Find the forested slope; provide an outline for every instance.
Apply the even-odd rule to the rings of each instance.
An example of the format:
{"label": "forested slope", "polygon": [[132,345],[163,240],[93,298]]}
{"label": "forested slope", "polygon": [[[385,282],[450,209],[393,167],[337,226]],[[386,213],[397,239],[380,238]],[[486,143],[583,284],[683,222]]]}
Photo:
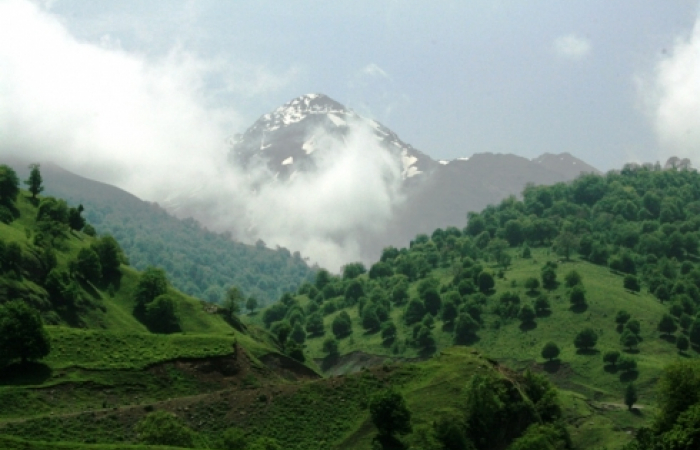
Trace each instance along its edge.
{"label": "forested slope", "polygon": [[[232,241],[229,237],[209,231],[192,219],[181,220],[172,216],[156,204],[145,202],[118,188],[73,174],[54,164],[47,163],[40,166],[46,194],[62,198],[74,205],[82,204],[85,208],[85,216],[100,234],[110,234],[116,239],[133,268],[142,270],[149,266],[163,267],[166,271],[174,287],[187,294],[213,302],[221,302],[228,288],[235,285],[247,295],[256,297],[262,305],[278,298],[284,292],[296,289],[303,281],[313,278],[313,271],[298,253],[293,254],[286,249],[269,249],[261,245],[248,245]],[[28,175],[27,162],[12,162],[22,180]]]}

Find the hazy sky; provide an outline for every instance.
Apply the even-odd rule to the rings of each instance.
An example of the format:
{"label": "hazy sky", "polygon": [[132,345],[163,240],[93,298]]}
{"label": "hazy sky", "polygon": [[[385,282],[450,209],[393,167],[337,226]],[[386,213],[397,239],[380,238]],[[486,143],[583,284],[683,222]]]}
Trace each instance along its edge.
{"label": "hazy sky", "polygon": [[[700,36],[697,0],[561,1],[321,1],[116,1],[58,0],[38,3],[60,22],[76,40],[161,63],[175,54],[195,63],[205,108],[230,111],[231,134],[242,131],[258,117],[294,97],[311,92],[321,92],[384,123],[406,141],[437,159],[450,159],[479,152],[508,152],[533,157],[545,152],[570,152],[603,170],[617,168],[629,160],[653,161],[674,154],[689,156],[700,149]],[[0,3],[24,3],[17,0],[0,0]]]}

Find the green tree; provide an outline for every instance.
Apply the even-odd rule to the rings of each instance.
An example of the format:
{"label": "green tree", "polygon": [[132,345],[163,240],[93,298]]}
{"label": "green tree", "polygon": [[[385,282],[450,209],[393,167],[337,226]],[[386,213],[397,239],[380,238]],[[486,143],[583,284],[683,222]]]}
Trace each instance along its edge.
{"label": "green tree", "polygon": [[479,328],[479,324],[468,313],[461,313],[455,322],[454,330],[456,343],[463,343],[467,342],[475,337],[476,333]]}
{"label": "green tree", "polygon": [[540,285],[539,280],[535,277],[530,277],[526,279],[525,284],[525,288],[531,293],[535,293],[539,287]]}
{"label": "green tree", "polygon": [[608,351],[603,355],[603,359],[604,363],[609,364],[615,367],[620,357],[620,352],[618,351]]}
{"label": "green tree", "polygon": [[102,269],[98,255],[90,248],[82,248],[77,255],[76,268],[79,275],[86,281],[95,283],[101,279],[102,275]]}
{"label": "green tree", "polygon": [[455,320],[459,312],[458,308],[454,300],[448,297],[443,304],[441,314],[441,318],[445,323],[450,324]]}
{"label": "green tree", "polygon": [[371,420],[377,429],[380,436],[392,437],[398,434],[407,434],[412,431],[411,422],[411,414],[407,407],[404,399],[402,395],[393,389],[388,389],[373,396],[369,405]]}
{"label": "green tree", "polygon": [[0,218],[4,222],[8,223],[18,216],[19,212],[14,204],[19,193],[19,179],[15,171],[10,167],[4,164],[0,166],[0,207],[2,207],[4,212],[0,213]]}
{"label": "green tree", "polygon": [[305,342],[306,338],[306,333],[303,328],[301,323],[297,322],[292,329],[290,337],[296,342],[299,344],[303,344]]}
{"label": "green tree", "polygon": [[362,325],[365,330],[374,331],[379,329],[381,323],[377,314],[377,308],[374,304],[370,303],[363,308],[361,316]]}
{"label": "green tree", "polygon": [[397,334],[397,328],[393,321],[387,321],[382,324],[381,329],[381,336],[384,342],[388,342],[392,341],[396,338]]}
{"label": "green tree", "polygon": [[541,354],[542,357],[551,361],[559,356],[560,350],[556,343],[550,341],[545,344],[542,349]]}
{"label": "green tree", "polygon": [[249,442],[248,438],[245,436],[245,432],[239,428],[228,428],[223,433],[221,438],[222,450],[247,450]]}
{"label": "green tree", "polygon": [[535,300],[534,306],[535,310],[538,315],[543,315],[551,311],[550,302],[545,294],[540,294]]}
{"label": "green tree", "polygon": [[624,372],[631,372],[636,371],[637,367],[637,361],[633,358],[628,356],[622,355],[618,360],[617,366]]}
{"label": "green tree", "polygon": [[628,312],[624,310],[621,310],[617,312],[616,316],[615,321],[620,327],[624,326],[625,322],[626,324],[629,320],[631,316]]}
{"label": "green tree", "polygon": [[556,288],[558,283],[557,282],[557,276],[555,270],[551,268],[546,268],[541,272],[542,283],[543,287],[548,290],[552,290]]}
{"label": "green tree", "polygon": [[29,191],[32,195],[32,199],[36,200],[37,195],[42,192],[44,188],[42,184],[43,180],[40,171],[40,166],[37,162],[29,165],[30,173],[28,179],[23,182],[28,186]]}
{"label": "green tree", "polygon": [[683,335],[682,335],[677,338],[676,342],[676,346],[677,348],[680,352],[684,352],[688,350],[689,346],[689,341],[687,337]]}
{"label": "green tree", "polygon": [[490,273],[486,271],[482,271],[478,276],[478,285],[481,292],[486,294],[490,292],[495,286],[495,282],[493,277]]}
{"label": "green tree", "polygon": [[563,256],[566,261],[569,261],[571,253],[578,247],[578,239],[573,233],[565,231],[565,232],[560,233],[554,241],[553,246],[555,250],[559,255]]}
{"label": "green tree", "polygon": [[641,290],[641,286],[639,280],[635,275],[628,274],[624,276],[623,285],[624,288],[633,292],[638,292]]}
{"label": "green tree", "polygon": [[662,432],[670,430],[681,414],[696,404],[700,404],[700,364],[696,361],[689,361],[681,360],[673,363],[666,367],[658,383],[658,390],[657,401],[660,412],[657,416],[655,428]]}
{"label": "green tree", "polygon": [[366,273],[366,269],[363,263],[359,262],[354,262],[356,263],[352,263],[346,264],[343,268],[343,279],[345,280],[354,279],[365,273]]}
{"label": "green tree", "polygon": [[246,304],[246,309],[251,313],[253,313],[258,307],[259,302],[258,301],[255,297],[252,296],[247,299]]}
{"label": "green tree", "polygon": [[624,400],[625,405],[628,407],[628,410],[632,410],[633,405],[638,401],[637,389],[633,383],[629,383],[625,389]]}
{"label": "green tree", "polygon": [[314,312],[307,318],[306,327],[306,331],[313,337],[319,336],[323,335],[325,331],[324,326],[323,318],[320,312]]}
{"label": "green tree", "polygon": [[180,324],[175,298],[168,294],[163,294],[158,296],[145,306],[145,312],[144,316],[146,324],[151,331],[157,333],[171,333],[181,331]]}
{"label": "green tree", "polygon": [[586,328],[577,334],[574,340],[574,345],[577,349],[582,350],[588,350],[594,348],[597,343],[598,337],[596,332],[591,328]]}
{"label": "green tree", "polygon": [[284,346],[292,330],[292,328],[289,322],[285,320],[284,320],[273,323],[270,330],[277,339],[280,345]]}
{"label": "green tree", "polygon": [[629,329],[625,328],[620,336],[620,343],[629,350],[636,346],[639,342],[639,337]]}
{"label": "green tree", "polygon": [[331,337],[329,337],[324,340],[322,347],[323,351],[327,353],[329,357],[335,357],[339,355],[338,341]]}
{"label": "green tree", "polygon": [[156,411],[149,414],[136,425],[137,437],[139,441],[149,445],[167,445],[188,448],[194,448],[194,433],[178,418],[173,414],[163,411]]}
{"label": "green tree", "polygon": [[142,273],[137,284],[134,295],[135,303],[135,314],[143,314],[147,305],[157,297],[167,293],[168,283],[165,272],[161,268],[147,267]]}
{"label": "green tree", "polygon": [[23,364],[30,360],[39,359],[49,354],[51,346],[48,334],[45,330],[39,312],[29,306],[23,300],[12,300],[0,306],[0,360],[7,360],[20,359]]}
{"label": "green tree", "polygon": [[103,279],[109,279],[119,274],[120,267],[122,259],[122,251],[116,240],[110,235],[105,235],[92,245],[91,248],[96,252],[99,257],[102,270]]}
{"label": "green tree", "polygon": [[696,317],[689,329],[688,336],[689,339],[692,344],[700,346],[700,317]]}
{"label": "green tree", "polygon": [[247,446],[245,450],[283,450],[282,446],[279,443],[276,439],[264,436],[258,438]]}
{"label": "green tree", "polygon": [[84,210],[82,203],[76,208],[69,208],[68,213],[68,224],[71,229],[77,231],[83,230],[86,225],[86,221],[81,215]]}
{"label": "green tree", "polygon": [[657,328],[662,334],[669,335],[675,332],[678,328],[675,320],[669,313],[665,313],[660,320]]}
{"label": "green tree", "polygon": [[334,335],[339,339],[347,336],[352,333],[352,323],[350,317],[346,311],[341,311],[339,315],[335,317],[332,323],[331,327]]}
{"label": "green tree", "polygon": [[521,308],[518,314],[518,318],[520,319],[522,323],[530,323],[534,321],[535,317],[535,312],[531,305],[525,303]]}
{"label": "green tree", "polygon": [[431,287],[424,291],[421,296],[425,307],[426,311],[433,316],[437,315],[442,305],[442,300],[440,295],[436,289]]}
{"label": "green tree", "polygon": [[245,302],[245,298],[243,294],[240,289],[236,286],[232,286],[227,289],[223,303],[222,307],[226,310],[230,317],[236,316],[240,314],[241,308]]}
{"label": "green tree", "polygon": [[572,288],[577,285],[582,284],[582,278],[580,274],[575,270],[570,270],[565,276],[565,283],[567,287]]}
{"label": "green tree", "polygon": [[585,290],[581,284],[575,284],[571,290],[569,294],[569,300],[573,308],[580,308],[586,306]]}
{"label": "green tree", "polygon": [[625,328],[630,330],[633,333],[638,336],[640,335],[641,327],[639,320],[635,319],[631,319],[625,324]]}
{"label": "green tree", "polygon": [[417,299],[411,299],[408,304],[405,311],[404,315],[404,319],[407,325],[411,325],[418,322],[422,319],[425,314],[425,308],[423,302]]}

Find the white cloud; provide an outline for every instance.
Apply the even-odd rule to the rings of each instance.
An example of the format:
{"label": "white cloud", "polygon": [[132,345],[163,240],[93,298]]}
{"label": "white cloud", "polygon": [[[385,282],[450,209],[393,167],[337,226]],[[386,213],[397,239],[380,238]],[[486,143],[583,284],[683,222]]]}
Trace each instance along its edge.
{"label": "white cloud", "polygon": [[590,41],[575,34],[569,34],[567,35],[558,37],[554,41],[554,49],[557,54],[562,57],[573,60],[580,60],[589,55],[591,51],[591,46]]}
{"label": "white cloud", "polygon": [[[227,163],[228,150],[227,138],[243,125],[235,108],[220,106],[219,92],[210,85],[211,77],[219,77],[221,89],[228,91],[277,89],[298,72],[295,68],[276,76],[251,64],[234,69],[226,60],[201,58],[182,48],[174,48],[164,56],[156,57],[126,52],[115,38],[107,36],[95,44],[75,39],[56,16],[37,4],[24,0],[0,0],[0,156],[18,156],[38,162],[52,161],[83,176],[114,184],[148,200],[164,203],[175,200],[211,228],[229,232],[251,243],[260,238],[271,246],[282,245],[335,270],[342,264],[362,257],[355,230],[377,230],[386,225],[399,198],[400,165],[365,129],[358,129],[343,140],[323,139],[328,151],[313,152],[319,171],[298,175],[291,181],[262,185],[256,182],[273,178],[266,168],[244,171]],[[370,67],[368,72],[384,76],[382,69]]]}
{"label": "white cloud", "polygon": [[700,18],[699,16],[690,35],[678,38],[671,52],[659,61],[651,78],[639,83],[640,92],[649,108],[654,127],[661,146],[661,157],[662,161],[671,156],[688,157],[697,165],[700,160]]}

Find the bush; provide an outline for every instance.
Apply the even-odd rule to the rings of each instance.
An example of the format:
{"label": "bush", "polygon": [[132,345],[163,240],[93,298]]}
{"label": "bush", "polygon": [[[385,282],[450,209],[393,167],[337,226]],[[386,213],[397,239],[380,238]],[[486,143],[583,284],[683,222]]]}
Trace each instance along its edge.
{"label": "bush", "polygon": [[136,425],[137,438],[139,441],[149,445],[166,445],[190,448],[194,448],[194,433],[180,421],[177,417],[170,413],[163,411],[158,411],[149,414]]}

